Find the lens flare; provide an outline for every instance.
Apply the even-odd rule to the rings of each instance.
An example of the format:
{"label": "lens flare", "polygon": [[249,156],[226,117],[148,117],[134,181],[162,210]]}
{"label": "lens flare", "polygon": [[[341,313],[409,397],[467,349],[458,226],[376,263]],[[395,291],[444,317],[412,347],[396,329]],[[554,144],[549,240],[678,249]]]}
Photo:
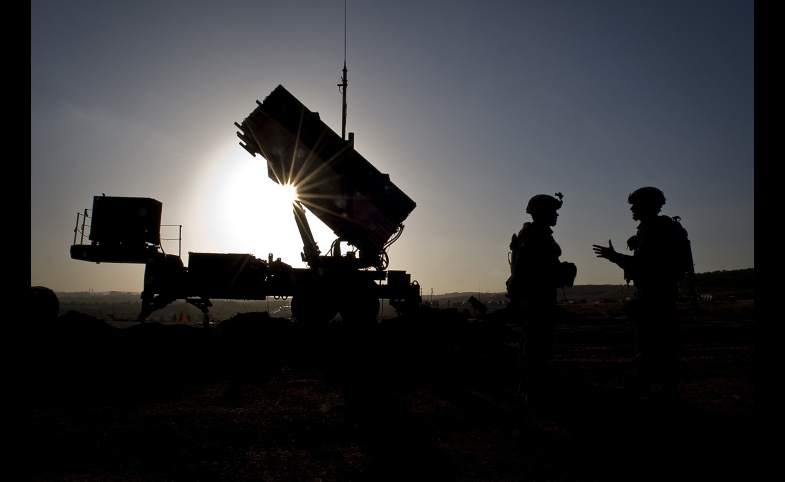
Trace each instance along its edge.
{"label": "lens flare", "polygon": [[279,198],[281,202],[287,204],[291,204],[298,200],[297,190],[293,184],[287,184],[283,185],[280,185],[278,189],[276,189],[276,194]]}

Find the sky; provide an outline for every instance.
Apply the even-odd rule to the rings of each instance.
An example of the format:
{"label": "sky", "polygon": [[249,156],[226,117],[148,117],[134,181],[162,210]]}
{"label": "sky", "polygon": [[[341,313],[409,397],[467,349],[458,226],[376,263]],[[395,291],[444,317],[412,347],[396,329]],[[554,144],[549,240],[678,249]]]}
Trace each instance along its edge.
{"label": "sky", "polygon": [[[355,133],[355,149],[417,203],[399,240],[389,249],[390,269],[405,270],[429,293],[505,291],[510,237],[530,218],[524,210],[530,196],[563,192],[565,196],[553,237],[562,248],[562,260],[578,264],[577,284],[624,284],[621,269],[593,254],[592,245],[612,243],[621,252],[638,224],[631,219],[626,196],[641,186],[657,186],[667,198],[662,214],[680,217],[692,243],[696,272],[754,268],[754,4],[750,1],[404,1],[346,1],[347,131]],[[265,161],[240,148],[235,127],[280,83],[340,135],[341,95],[338,90],[344,58],[344,1],[303,1],[66,2],[33,0],[31,4],[31,283],[60,291],[142,291],[144,265],[82,263],[69,257],[77,214],[92,206],[93,195],[149,197],[163,202],[162,224],[182,225],[182,257],[187,266],[189,252],[250,253],[265,260],[269,254],[299,268],[302,245],[290,207],[277,196],[281,188],[267,177]],[[322,251],[327,251],[335,235],[312,215],[309,221]],[[163,227],[164,251],[178,253],[177,228]]]}

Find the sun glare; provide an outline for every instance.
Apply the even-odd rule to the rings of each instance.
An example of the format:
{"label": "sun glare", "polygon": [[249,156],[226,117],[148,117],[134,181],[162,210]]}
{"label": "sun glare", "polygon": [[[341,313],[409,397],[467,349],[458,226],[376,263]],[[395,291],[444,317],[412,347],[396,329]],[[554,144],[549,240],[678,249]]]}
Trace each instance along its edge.
{"label": "sun glare", "polygon": [[291,204],[298,200],[297,189],[291,184],[287,184],[285,185],[277,185],[277,189],[274,190],[276,195],[279,199],[282,204]]}
{"label": "sun glare", "polygon": [[[223,165],[219,165],[208,175],[209,183],[204,187],[211,195],[206,197],[203,212],[206,216],[197,223],[203,231],[194,236],[197,246],[196,252],[248,253],[266,260],[269,253],[296,267],[305,266],[300,260],[303,243],[293,215],[293,202],[299,199],[295,188],[292,184],[282,185],[268,178],[267,166],[257,158],[250,158],[245,151],[228,154]],[[306,206],[306,212],[314,237],[323,251],[336,238],[332,230],[312,215]]]}

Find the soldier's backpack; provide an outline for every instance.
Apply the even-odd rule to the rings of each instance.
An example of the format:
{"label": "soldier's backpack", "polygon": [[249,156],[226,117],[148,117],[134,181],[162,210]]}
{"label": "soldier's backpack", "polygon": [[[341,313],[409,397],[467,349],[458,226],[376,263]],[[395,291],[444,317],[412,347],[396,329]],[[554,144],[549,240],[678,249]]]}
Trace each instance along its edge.
{"label": "soldier's backpack", "polygon": [[507,296],[509,297],[510,293],[510,283],[513,277],[514,271],[514,265],[518,252],[520,248],[520,232],[512,235],[509,247],[510,251],[508,253],[508,262],[510,266],[510,275],[506,281],[505,284],[507,288],[508,292]]}
{"label": "soldier's backpack", "polygon": [[[694,266],[691,248],[691,244],[687,232],[680,223],[680,216],[671,217],[662,215],[658,219],[658,224],[666,233],[668,248],[668,252],[665,258],[668,266],[665,268],[669,273],[669,277],[676,281],[682,281],[688,276],[694,276]],[[627,240],[628,250],[635,251],[638,245],[638,236],[634,235]]]}
{"label": "soldier's backpack", "polygon": [[680,223],[680,216],[668,217],[662,216],[668,219],[667,225],[670,242],[671,252],[669,256],[671,261],[670,266],[673,277],[676,281],[682,281],[689,275],[694,275],[694,266],[691,248],[691,244],[687,232]]}

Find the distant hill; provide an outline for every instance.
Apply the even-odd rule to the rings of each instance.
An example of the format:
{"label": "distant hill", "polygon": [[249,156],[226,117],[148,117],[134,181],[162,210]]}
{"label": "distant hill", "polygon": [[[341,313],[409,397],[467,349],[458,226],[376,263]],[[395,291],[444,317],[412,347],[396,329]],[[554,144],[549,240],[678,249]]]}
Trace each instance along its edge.
{"label": "distant hill", "polygon": [[[749,299],[754,298],[754,268],[747,269],[714,271],[696,274],[696,294],[710,294],[719,299],[732,295],[738,299]],[[559,300],[565,298],[576,301],[585,300],[588,302],[623,299],[634,296],[635,290],[634,285],[619,284],[617,285],[576,285],[572,287],[558,290]],[[471,296],[478,298],[485,303],[507,300],[503,292],[490,293],[464,292],[455,292],[432,296],[434,300],[450,300],[452,305],[456,302],[465,301]],[[683,281],[680,285],[680,292],[686,296],[686,288]],[[431,296],[423,295],[423,301],[429,301]]]}
{"label": "distant hill", "polygon": [[[140,292],[57,292],[61,314],[69,310],[75,310],[101,318],[112,316],[125,319],[135,319],[141,308]],[[696,294],[701,295],[712,295],[713,299],[726,299],[731,296],[737,299],[754,299],[754,268],[737,270],[705,272],[696,274]],[[634,296],[635,289],[633,285],[618,284],[614,285],[578,285],[558,291],[558,297],[560,301],[567,299],[575,303],[601,301],[619,301]],[[267,302],[237,301],[214,301],[215,305],[211,310],[216,319],[226,319],[239,312],[270,310],[287,314],[289,300],[271,300]],[[432,300],[439,301],[440,307],[469,307],[463,304],[472,296],[479,299],[492,310],[504,306],[509,301],[504,292],[485,293],[471,292],[455,292],[432,296]],[[194,319],[201,319],[201,315],[196,308],[180,300],[164,309],[156,311],[152,318],[166,320],[181,317],[184,312]],[[424,293],[422,301],[431,301],[431,296]],[[680,287],[682,294],[687,295],[683,282]]]}
{"label": "distant hill", "polygon": [[[617,285],[576,285],[572,287],[557,290],[560,302],[564,299],[573,300],[577,303],[583,300],[590,302],[608,300],[612,300],[616,301],[621,298],[632,297],[636,291],[633,285],[619,284]],[[504,292],[491,293],[463,292],[461,293],[449,293],[442,295],[434,295],[433,300],[450,300],[452,304],[468,300],[472,296],[479,299],[485,304],[504,303],[509,301]],[[423,301],[430,301],[430,296],[423,295]]]}
{"label": "distant hill", "polygon": [[754,267],[747,269],[734,270],[726,271],[727,270],[700,273],[696,274],[696,287],[707,289],[721,289],[754,290]]}
{"label": "distant hill", "polygon": [[738,299],[749,298],[754,298],[754,268],[747,269],[714,271],[696,274],[696,292],[699,294],[710,294],[715,297],[734,296]]}

